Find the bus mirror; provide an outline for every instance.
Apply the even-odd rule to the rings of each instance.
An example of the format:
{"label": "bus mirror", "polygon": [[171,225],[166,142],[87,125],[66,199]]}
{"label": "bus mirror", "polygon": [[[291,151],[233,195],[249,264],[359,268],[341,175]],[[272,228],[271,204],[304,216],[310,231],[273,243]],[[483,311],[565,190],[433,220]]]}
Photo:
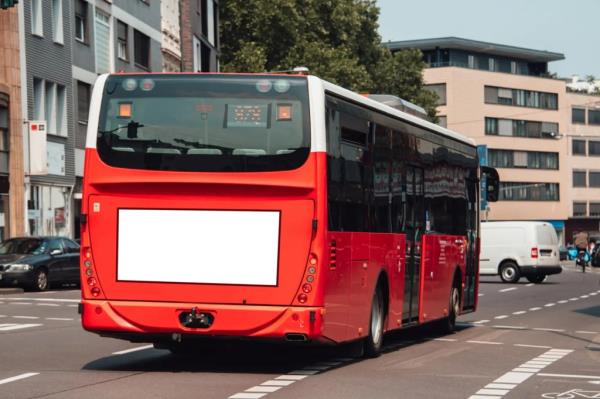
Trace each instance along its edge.
{"label": "bus mirror", "polygon": [[500,182],[498,173],[496,169],[482,165],[481,169],[482,177],[486,177],[486,195],[487,201],[492,202],[498,201],[499,197]]}

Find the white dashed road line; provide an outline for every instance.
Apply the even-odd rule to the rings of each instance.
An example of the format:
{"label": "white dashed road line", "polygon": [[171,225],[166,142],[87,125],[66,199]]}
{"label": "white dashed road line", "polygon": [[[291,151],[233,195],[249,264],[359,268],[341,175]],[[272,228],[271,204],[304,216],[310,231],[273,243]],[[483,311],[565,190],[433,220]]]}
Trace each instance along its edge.
{"label": "white dashed road line", "polygon": [[484,399],[499,398],[505,395],[517,386],[531,377],[544,368],[562,358],[572,352],[572,350],[550,349],[541,355],[533,359],[518,366],[512,370],[504,374],[469,397],[469,399]]}
{"label": "white dashed road line", "polygon": [[[49,302],[70,303],[79,303],[81,299],[76,299],[54,298],[12,298],[8,297],[10,298],[3,298],[4,301],[22,301],[43,302]],[[16,302],[11,302],[14,303]]]}
{"label": "white dashed road line", "polygon": [[14,324],[0,324],[0,331],[10,331],[28,328],[40,326],[42,326],[42,324],[16,324],[12,323]]}
{"label": "white dashed road line", "polygon": [[561,374],[541,373],[536,374],[539,376],[548,377],[571,378],[590,379],[594,380],[596,379],[600,379],[600,376],[582,375]]}
{"label": "white dashed road line", "polygon": [[39,375],[39,373],[25,373],[16,376],[0,380],[0,385],[8,383],[27,378],[32,377],[36,375]]}
{"label": "white dashed road line", "polygon": [[114,355],[121,355],[139,351],[148,349],[153,348],[153,345],[147,345],[139,347],[123,350],[111,353]]}
{"label": "white dashed road line", "polygon": [[495,316],[494,319],[504,319],[510,317],[507,315],[498,315],[500,316]]}
{"label": "white dashed road line", "polygon": [[519,347],[536,348],[547,349],[551,349],[551,347],[549,346],[538,345],[522,344],[515,344],[513,345]]}
{"label": "white dashed road line", "polygon": [[514,287],[510,287],[512,288],[508,288],[499,290],[499,292],[507,292],[512,291],[518,289]]}
{"label": "white dashed road line", "polygon": [[39,317],[35,316],[11,316],[12,318],[19,319],[39,319]]}
{"label": "white dashed road line", "polygon": [[482,341],[472,340],[468,340],[467,343],[481,344],[488,345],[502,345],[503,343],[491,341]]}

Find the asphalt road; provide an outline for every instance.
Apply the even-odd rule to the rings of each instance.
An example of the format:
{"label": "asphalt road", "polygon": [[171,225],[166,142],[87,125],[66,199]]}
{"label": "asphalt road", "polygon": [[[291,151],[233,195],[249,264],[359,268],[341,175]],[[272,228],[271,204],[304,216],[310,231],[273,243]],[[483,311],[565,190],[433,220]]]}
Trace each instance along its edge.
{"label": "asphalt road", "polygon": [[378,358],[365,360],[353,357],[353,347],[327,348],[221,344],[183,358],[145,345],[99,337],[82,330],[77,312],[78,291],[66,289],[43,293],[0,294],[0,398],[221,398],[225,399],[338,398],[552,398],[560,399],[600,398],[600,270],[584,274],[567,265],[562,275],[550,276],[544,284],[502,284],[498,278],[484,277],[480,286],[480,306],[478,312],[461,317],[458,332],[441,337],[429,328],[414,328],[386,337],[385,353]]}

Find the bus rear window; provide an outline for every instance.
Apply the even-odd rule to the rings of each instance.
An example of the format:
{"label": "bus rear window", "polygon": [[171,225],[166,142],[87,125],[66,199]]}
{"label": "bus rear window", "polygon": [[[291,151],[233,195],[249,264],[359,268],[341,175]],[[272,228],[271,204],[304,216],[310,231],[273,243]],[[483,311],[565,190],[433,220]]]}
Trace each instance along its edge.
{"label": "bus rear window", "polygon": [[240,172],[290,170],[300,167],[307,159],[310,149],[308,90],[306,77],[271,76],[267,77],[203,75],[124,75],[109,77],[106,82],[100,114],[97,148],[100,158],[110,166],[138,169],[181,171]]}

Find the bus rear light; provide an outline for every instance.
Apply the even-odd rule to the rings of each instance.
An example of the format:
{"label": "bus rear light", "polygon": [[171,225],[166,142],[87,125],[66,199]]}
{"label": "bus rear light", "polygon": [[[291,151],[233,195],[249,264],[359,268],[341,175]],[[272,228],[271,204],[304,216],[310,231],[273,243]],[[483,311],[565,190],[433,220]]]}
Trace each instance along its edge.
{"label": "bus rear light", "polygon": [[91,268],[87,268],[89,269],[86,269],[86,274],[89,278],[90,277],[93,275],[93,270]]}
{"label": "bus rear light", "polygon": [[304,293],[300,293],[297,298],[300,303],[306,303],[308,296]]}
{"label": "bus rear light", "polygon": [[84,262],[84,266],[87,268],[91,267],[92,265],[91,261],[89,260],[85,260]]}
{"label": "bus rear light", "polygon": [[314,266],[316,266],[318,261],[316,256],[315,254],[311,254],[309,258],[309,265]]}
{"label": "bus rear light", "polygon": [[302,289],[304,292],[305,293],[310,293],[312,290],[312,285],[307,283],[303,285]]}
{"label": "bus rear light", "polygon": [[89,277],[87,280],[88,285],[93,286],[95,286],[97,282],[95,278],[93,277]]}
{"label": "bus rear light", "polygon": [[534,247],[535,248],[531,248],[531,258],[535,258],[534,259],[538,258],[538,248]]}
{"label": "bus rear light", "polygon": [[314,276],[312,275],[308,275],[306,279],[308,281],[306,282],[312,283],[314,280]]}
{"label": "bus rear light", "polygon": [[93,287],[91,290],[92,296],[97,297],[100,295],[101,291],[98,287]]}

